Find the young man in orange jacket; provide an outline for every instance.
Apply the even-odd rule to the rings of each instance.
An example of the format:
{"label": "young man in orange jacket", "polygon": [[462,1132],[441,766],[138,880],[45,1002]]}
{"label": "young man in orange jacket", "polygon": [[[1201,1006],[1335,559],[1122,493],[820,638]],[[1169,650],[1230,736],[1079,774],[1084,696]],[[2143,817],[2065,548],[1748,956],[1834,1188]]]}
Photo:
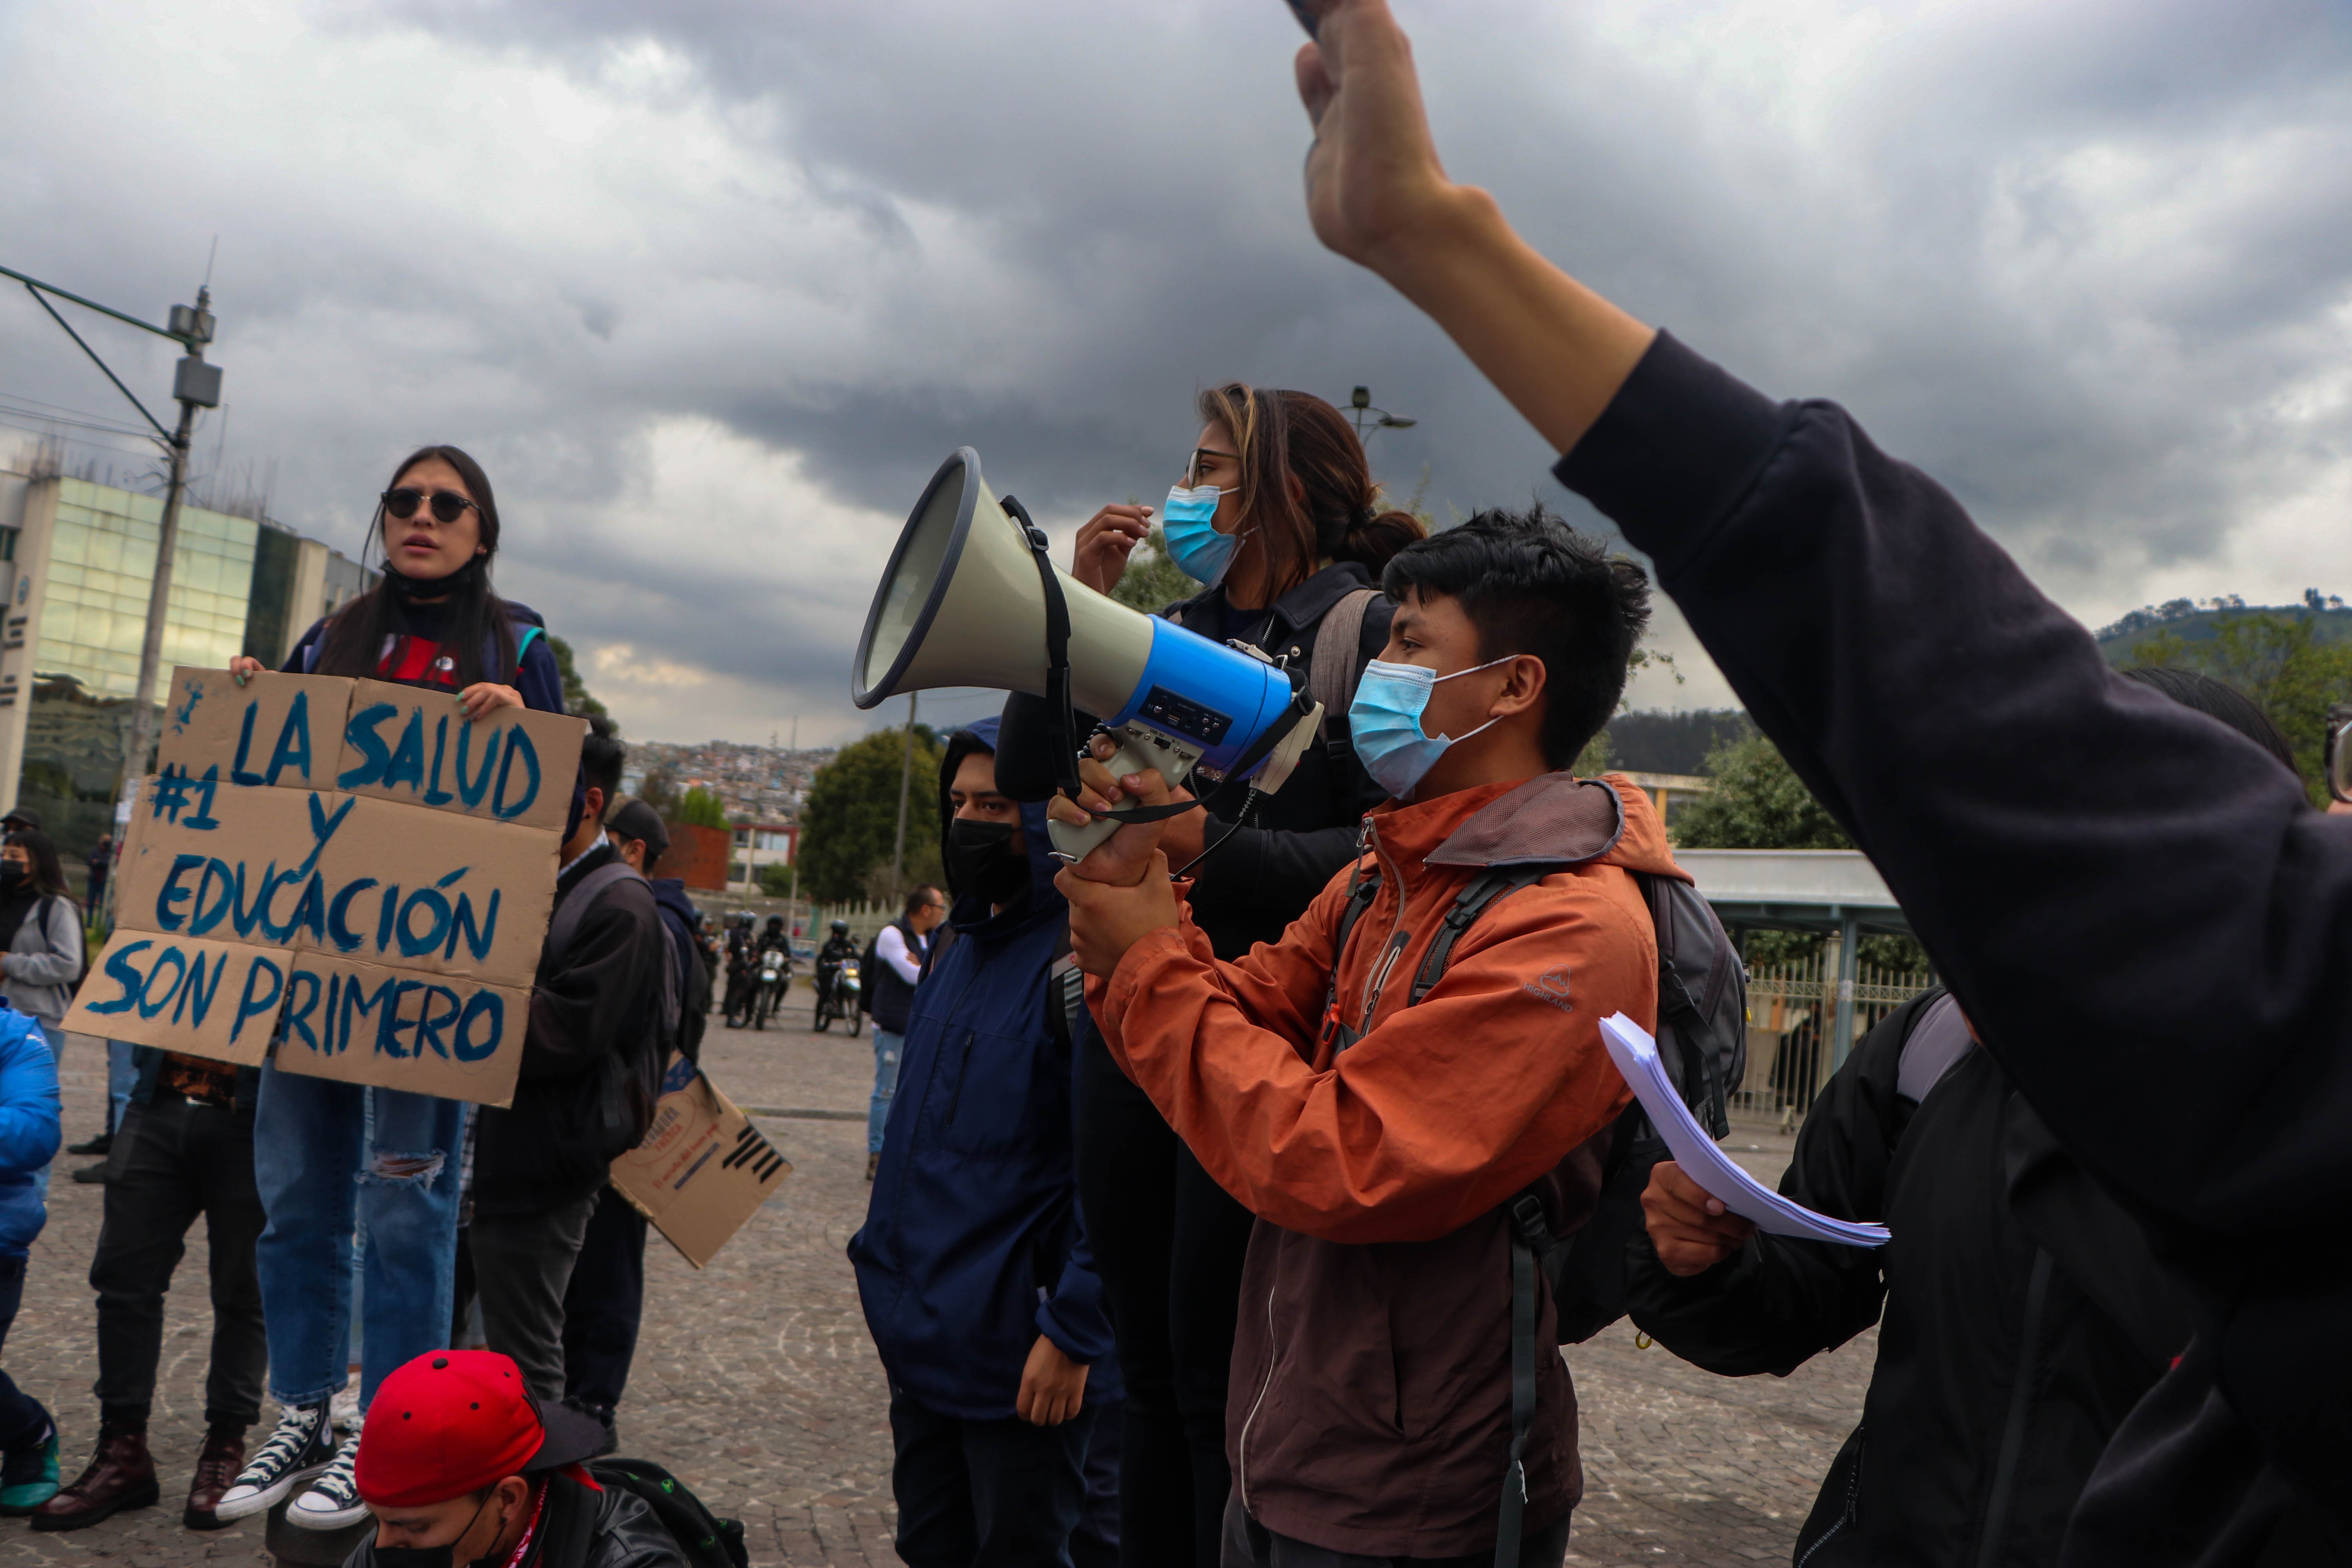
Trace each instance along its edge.
{"label": "young man in orange jacket", "polygon": [[[1365,674],[1348,718],[1353,744],[1392,798],[1364,818],[1362,854],[1276,942],[1223,963],[1192,922],[1151,826],[1129,826],[1061,879],[1090,1005],[1113,1053],[1221,1184],[1258,1215],[1245,1269],[1229,1404],[1228,1564],[1493,1560],[1511,1442],[1508,1200],[1534,1190],[1557,1233],[1583,1225],[1597,1200],[1605,1133],[1631,1095],[1600,1043],[1599,1020],[1619,1011],[1654,1026],[1658,954],[1637,871],[1682,879],[1649,799],[1633,786],[1576,779],[1565,771],[1614,710],[1649,610],[1645,574],[1538,510],[1487,514],[1408,548],[1387,567],[1382,587],[1399,604],[1389,645]],[[1580,1489],[1573,1391],[1559,1356],[1538,1355],[1537,1416],[1527,1445],[1521,1563],[1559,1564]],[[1490,868],[1536,863],[1551,868],[1475,919],[1424,993],[1423,961],[1457,894]],[[1156,773],[1115,780],[1097,763],[1087,769],[1089,810],[1169,798]],[[1380,885],[1335,953],[1352,892],[1372,877]],[[1538,1344],[1554,1329],[1549,1296],[1540,1301]]]}

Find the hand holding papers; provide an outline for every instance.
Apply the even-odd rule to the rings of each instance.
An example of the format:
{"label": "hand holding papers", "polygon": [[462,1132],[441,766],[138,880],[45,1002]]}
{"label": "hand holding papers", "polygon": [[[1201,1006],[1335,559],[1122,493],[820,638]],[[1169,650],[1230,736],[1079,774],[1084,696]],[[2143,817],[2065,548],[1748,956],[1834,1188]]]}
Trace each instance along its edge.
{"label": "hand holding papers", "polygon": [[1724,1153],[1694,1120],[1660,1060],[1654,1037],[1621,1012],[1601,1021],[1604,1045],[1683,1172],[1731,1211],[1768,1233],[1858,1247],[1878,1247],[1890,1238],[1884,1225],[1837,1219],[1816,1213],[1760,1184]]}

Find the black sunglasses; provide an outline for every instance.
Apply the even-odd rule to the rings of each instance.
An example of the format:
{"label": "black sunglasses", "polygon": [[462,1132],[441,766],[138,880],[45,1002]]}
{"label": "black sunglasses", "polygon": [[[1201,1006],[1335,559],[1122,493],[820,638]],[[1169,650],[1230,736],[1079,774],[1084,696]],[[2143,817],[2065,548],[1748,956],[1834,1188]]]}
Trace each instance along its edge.
{"label": "black sunglasses", "polygon": [[385,491],[380,499],[386,514],[394,519],[405,520],[414,516],[420,506],[428,500],[435,520],[446,524],[455,523],[467,509],[480,511],[476,502],[456,492],[445,490],[427,492],[413,487],[401,487]]}

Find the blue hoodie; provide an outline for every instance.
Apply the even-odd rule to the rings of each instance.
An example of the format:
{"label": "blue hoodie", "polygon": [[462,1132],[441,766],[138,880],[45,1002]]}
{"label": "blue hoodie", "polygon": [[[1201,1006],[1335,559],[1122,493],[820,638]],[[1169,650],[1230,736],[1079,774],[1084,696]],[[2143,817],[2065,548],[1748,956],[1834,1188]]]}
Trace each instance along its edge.
{"label": "blue hoodie", "polygon": [[46,1171],[61,1142],[59,1091],[55,1059],[34,1019],[0,1002],[0,1258],[23,1258],[46,1223]]}
{"label": "blue hoodie", "polygon": [[[1070,1048],[1051,1026],[1051,968],[1066,944],[1066,904],[1054,886],[1043,805],[1021,806],[1032,879],[1024,898],[997,915],[978,897],[959,897],[946,922],[954,934],[916,988],[866,1223],[848,1245],[868,1326],[892,1383],[939,1414],[973,1421],[1010,1418],[1028,1354],[1041,1333],[1073,1359],[1091,1364],[1084,1398],[1090,1405],[1121,1396],[1106,1306],[1078,1216],[1073,1164]],[[989,718],[951,739],[942,770],[942,794],[965,754],[995,747],[997,720]]]}

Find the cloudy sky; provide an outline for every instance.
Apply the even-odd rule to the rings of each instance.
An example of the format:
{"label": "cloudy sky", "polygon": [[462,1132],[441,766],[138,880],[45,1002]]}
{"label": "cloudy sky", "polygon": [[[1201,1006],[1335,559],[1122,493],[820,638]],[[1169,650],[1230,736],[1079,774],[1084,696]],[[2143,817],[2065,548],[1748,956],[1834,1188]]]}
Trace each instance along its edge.
{"label": "cloudy sky", "polygon": [[[1297,189],[1307,134],[1289,83],[1297,31],[1279,0],[1152,5],[1000,0],[0,0],[0,263],[154,319],[194,291],[211,244],[227,407],[200,431],[198,468],[230,488],[270,477],[275,514],[352,552],[393,461],[425,440],[468,447],[495,479],[507,530],[499,581],[579,647],[590,683],[638,737],[847,739],[877,721],[847,701],[848,657],[890,542],[925,477],[955,444],[976,445],[992,478],[1065,535],[1100,502],[1161,495],[1191,442],[1193,389],[1234,376],[1344,396],[1356,383],[1419,426],[1375,438],[1376,470],[1443,518],[1538,495],[1589,519],[1545,479],[1547,449],[1414,311],[1310,239]],[[1778,395],[1833,396],[1958,493],[2054,596],[2091,624],[2163,597],[2352,591],[2352,12],[2338,0],[1835,5],[1809,0],[1400,0],[1451,172],[1491,189],[1538,246],[1606,292]],[[0,291],[0,399],[120,421],[129,411],[20,290]],[[1715,705],[1728,695],[1678,621],[1660,625],[1686,680],[1644,678],[1638,705]],[[92,334],[142,395],[169,395],[170,346],[102,325]],[[80,449],[130,475],[146,463],[132,439],[79,428]],[[979,712],[971,695],[937,701],[926,716]]]}

